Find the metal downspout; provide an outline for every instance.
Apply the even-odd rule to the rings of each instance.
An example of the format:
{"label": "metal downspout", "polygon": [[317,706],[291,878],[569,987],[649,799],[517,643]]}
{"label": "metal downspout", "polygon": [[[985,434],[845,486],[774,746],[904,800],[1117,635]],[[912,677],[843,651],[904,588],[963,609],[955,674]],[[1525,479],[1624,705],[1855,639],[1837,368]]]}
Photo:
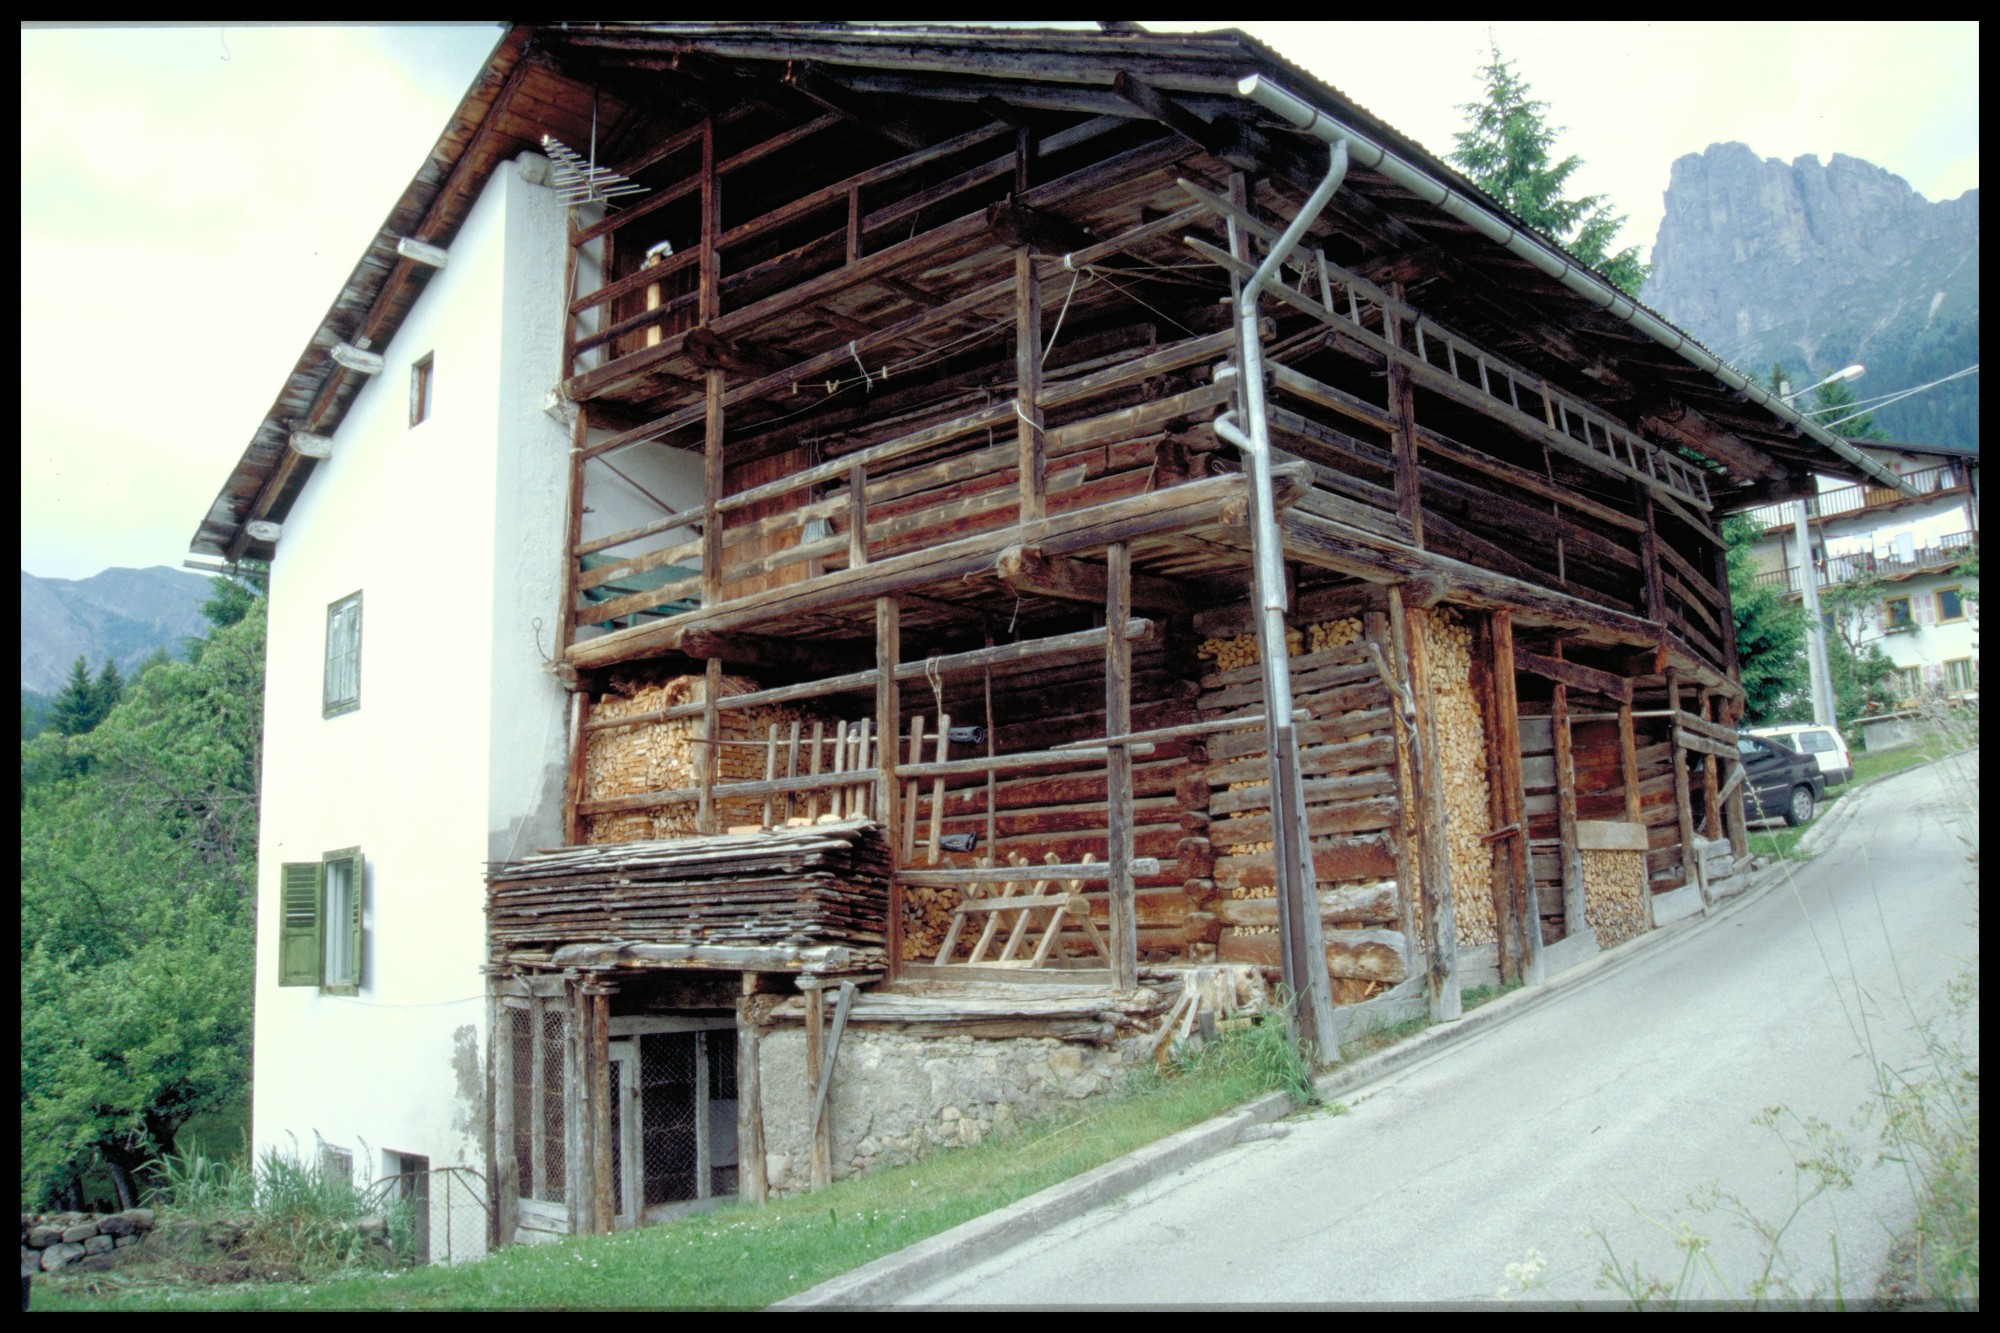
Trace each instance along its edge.
{"label": "metal downspout", "polygon": [[1214,423],[1219,436],[1243,452],[1250,467],[1251,534],[1259,645],[1266,709],[1267,752],[1271,786],[1273,860],[1284,976],[1294,988],[1294,1016],[1298,1032],[1321,1065],[1339,1059],[1310,841],[1308,836],[1296,738],[1284,618],[1287,610],[1282,549],[1275,511],[1258,312],[1259,295],[1343,182],[1350,159],[1343,143],[1331,149],[1329,172],[1237,296],[1236,309],[1239,337],[1239,392],[1247,435],[1227,412]]}
{"label": "metal downspout", "polygon": [[1363,134],[1259,75],[1250,75],[1238,81],[1237,94],[1326,142],[1347,145],[1359,161],[1483,234],[1702,370],[1799,428],[1807,436],[1882,483],[1914,498],[1915,492],[1894,473],[1788,405],[1775,394],[1746,377],[1643,309],[1630,297],[1601,281],[1584,266],[1387,150]]}

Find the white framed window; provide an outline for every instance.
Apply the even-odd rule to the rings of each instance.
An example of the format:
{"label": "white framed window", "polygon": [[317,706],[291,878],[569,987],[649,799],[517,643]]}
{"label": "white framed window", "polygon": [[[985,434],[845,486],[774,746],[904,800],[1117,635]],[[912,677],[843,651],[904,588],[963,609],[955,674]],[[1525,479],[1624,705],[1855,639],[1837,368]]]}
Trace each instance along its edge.
{"label": "white framed window", "polygon": [[323,716],[332,717],[359,709],[359,669],[362,622],[362,594],[358,591],[331,604],[328,608],[323,703]]}

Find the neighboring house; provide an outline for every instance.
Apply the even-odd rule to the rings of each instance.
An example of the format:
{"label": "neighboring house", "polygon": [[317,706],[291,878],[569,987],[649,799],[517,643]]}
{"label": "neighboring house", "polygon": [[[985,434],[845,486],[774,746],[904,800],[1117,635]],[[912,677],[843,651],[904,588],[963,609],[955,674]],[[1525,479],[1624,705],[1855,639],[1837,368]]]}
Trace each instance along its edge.
{"label": "neighboring house", "polygon": [[[1246,36],[789,24],[512,27],[325,318],[194,539],[199,554],[271,564],[253,1137],[258,1150],[295,1144],[366,1179],[403,1175],[439,1235],[443,1168],[477,1175],[494,1240],[609,1230],[737,1194],[754,1199],[983,1134],[1114,1083],[1129,1060],[1284,981],[1323,1050],[1355,1015],[1456,1014],[1466,976],[1536,979],[1544,942],[1577,954],[1649,928],[1654,893],[1701,888],[1712,839],[1743,840],[1733,727],[1742,707],[1717,515],[1790,496],[1813,470],[1893,480],[1534,236],[1441,161]],[[1239,326],[1241,286],[1332,167],[1345,173]],[[1291,671],[1262,671],[1291,632]]]}
{"label": "neighboring house", "polygon": [[[1833,625],[1834,610],[1825,611],[1830,624],[1857,645],[1878,645],[1896,666],[1894,685],[1899,705],[1976,698],[1978,687],[1978,613],[1976,585],[1958,570],[1977,551],[1979,460],[1977,449],[1868,443],[1865,452],[1893,470],[1915,494],[1906,495],[1888,487],[1820,476],[1817,494],[1807,501],[1812,560],[1825,599],[1829,589],[1860,588],[1869,595],[1847,612],[1844,624]],[[1755,551],[1759,582],[1784,587],[1792,596],[1800,596],[1794,503],[1759,507],[1748,514],[1767,528]]]}

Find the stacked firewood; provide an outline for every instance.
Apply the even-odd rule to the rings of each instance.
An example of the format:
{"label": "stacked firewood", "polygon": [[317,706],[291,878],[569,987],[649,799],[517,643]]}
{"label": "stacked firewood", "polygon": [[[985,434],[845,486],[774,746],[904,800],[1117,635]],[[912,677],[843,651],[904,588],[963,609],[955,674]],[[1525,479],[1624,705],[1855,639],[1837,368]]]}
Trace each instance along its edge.
{"label": "stacked firewood", "polygon": [[1425,639],[1433,705],[1433,725],[1446,819],[1446,835],[1458,942],[1468,945],[1491,943],[1496,937],[1492,898],[1491,847],[1484,840],[1491,827],[1485,736],[1479,705],[1472,691],[1471,666],[1472,632],[1452,610],[1440,607],[1427,617]]}
{"label": "stacked firewood", "polygon": [[[700,715],[596,731],[587,741],[581,799],[592,800],[698,786],[701,776],[700,757],[705,747],[714,755],[718,789],[730,782],[764,779],[771,726],[779,727],[781,752],[792,721],[802,718],[800,711],[780,706],[721,713],[719,744],[703,747]],[[597,815],[587,821],[583,841],[594,844],[695,835],[697,804],[686,802],[651,810]],[[599,699],[591,708],[591,720],[605,720],[657,712],[704,700],[705,679],[700,676],[678,676]],[[715,808],[721,826],[762,822],[763,801],[732,801],[719,794]],[[725,676],[721,687],[724,696],[755,691],[758,682],[745,677]],[[780,753],[778,775],[785,776],[786,754]],[[803,772],[808,761],[802,750],[800,764]]]}
{"label": "stacked firewood", "polygon": [[[962,890],[955,887],[934,887],[907,885],[903,890],[904,956],[906,960],[929,962],[934,960],[950,925],[952,914],[962,899]],[[953,858],[945,858],[938,868],[957,868]],[[961,942],[968,946],[977,937],[976,932],[966,935]]]}
{"label": "stacked firewood", "polygon": [[838,944],[877,949],[885,942],[890,868],[888,850],[879,825],[853,820],[759,833],[631,842],[551,851],[488,866],[488,930],[496,953],[604,941],[704,945]]}
{"label": "stacked firewood", "polygon": [[1580,851],[1585,888],[1585,916],[1601,947],[1609,948],[1633,938],[1646,930],[1644,852],[1588,849]]}

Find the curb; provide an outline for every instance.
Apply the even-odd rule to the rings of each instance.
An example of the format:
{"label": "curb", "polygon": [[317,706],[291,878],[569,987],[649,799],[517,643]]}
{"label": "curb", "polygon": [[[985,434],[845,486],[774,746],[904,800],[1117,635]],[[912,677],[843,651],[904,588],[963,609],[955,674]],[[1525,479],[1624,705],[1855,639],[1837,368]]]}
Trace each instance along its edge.
{"label": "curb", "polygon": [[[1253,1128],[1280,1119],[1296,1110],[1288,1093],[1272,1093],[1054,1186],[851,1270],[771,1305],[768,1309],[878,1308],[963,1269],[969,1257],[1000,1253],[1100,1205],[1234,1147]],[[1632,943],[1646,947],[1604,951],[1546,978],[1542,986],[1510,992],[1451,1022],[1432,1026],[1388,1048],[1324,1074],[1314,1084],[1327,1101],[1433,1056],[1472,1035],[1643,958],[1655,944],[1664,945],[1731,918],[1780,883],[1796,868],[1788,861],[1778,860],[1742,873],[1743,886],[1702,912],[1656,928]],[[1854,806],[1842,800],[1829,820],[1815,823],[1799,846],[1830,839],[1853,818],[1840,819],[1838,812]],[[1844,797],[1925,766],[1918,766],[1848,785]]]}

